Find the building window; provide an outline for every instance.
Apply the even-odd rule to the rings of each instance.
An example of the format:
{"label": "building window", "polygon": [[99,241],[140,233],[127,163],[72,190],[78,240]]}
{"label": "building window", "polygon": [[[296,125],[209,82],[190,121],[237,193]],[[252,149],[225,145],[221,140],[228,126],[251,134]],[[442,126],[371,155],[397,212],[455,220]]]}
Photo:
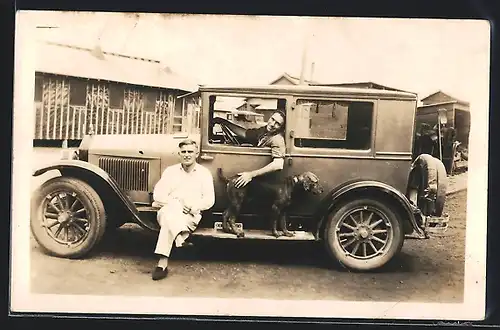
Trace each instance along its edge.
{"label": "building window", "polygon": [[296,132],[296,137],[293,144],[297,147],[320,148],[329,148],[363,150],[369,149],[371,145],[371,140],[373,109],[373,103],[365,102],[357,102],[314,100],[298,100],[297,105],[297,109],[300,117],[297,123]]}
{"label": "building window", "polygon": [[35,84],[34,97],[35,101],[40,102],[42,101],[43,91],[43,77],[38,75],[36,75],[35,78]]}
{"label": "building window", "polygon": [[87,81],[84,80],[72,79],[70,81],[70,104],[73,106],[85,106],[86,104],[87,90]]}
{"label": "building window", "polygon": [[111,83],[109,86],[109,107],[115,109],[122,109],[123,107],[124,95],[124,87],[120,85]]}
{"label": "building window", "polygon": [[154,91],[145,91],[143,95],[144,109],[146,111],[151,112],[155,112],[156,104],[156,102],[158,94],[157,92],[153,90]]}

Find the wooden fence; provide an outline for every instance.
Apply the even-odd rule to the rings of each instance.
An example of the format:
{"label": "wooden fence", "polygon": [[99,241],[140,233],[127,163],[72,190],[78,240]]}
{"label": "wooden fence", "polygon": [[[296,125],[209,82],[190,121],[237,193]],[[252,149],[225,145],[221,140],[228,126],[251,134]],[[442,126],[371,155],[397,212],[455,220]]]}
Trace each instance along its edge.
{"label": "wooden fence", "polygon": [[66,139],[75,140],[82,139],[84,135],[89,133],[100,134],[166,134],[176,132],[193,132],[199,129],[199,116],[198,99],[193,98],[177,100],[176,97],[183,92],[171,90],[144,87],[140,88],[129,85],[49,75],[38,74],[35,83],[35,101],[36,109],[35,132],[35,139],[56,140],[62,140]]}

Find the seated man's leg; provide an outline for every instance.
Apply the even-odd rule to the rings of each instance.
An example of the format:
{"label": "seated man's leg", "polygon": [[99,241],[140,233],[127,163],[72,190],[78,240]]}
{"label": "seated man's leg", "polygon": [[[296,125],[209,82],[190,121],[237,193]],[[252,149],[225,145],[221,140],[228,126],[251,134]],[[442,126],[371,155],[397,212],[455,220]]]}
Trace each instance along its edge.
{"label": "seated man's leg", "polygon": [[179,247],[183,245],[189,236],[190,233],[187,231],[182,231],[184,232],[179,233],[176,238],[175,241],[177,247]]}
{"label": "seated man's leg", "polygon": [[160,226],[160,230],[155,250],[155,254],[161,255],[158,264],[153,272],[153,280],[161,279],[167,276],[168,259],[174,243],[175,242],[178,247],[182,245],[189,236],[196,228],[201,219],[200,215],[195,216],[187,215],[174,208],[172,209],[165,206],[158,211],[157,221],[158,220]]}
{"label": "seated man's leg", "polygon": [[182,230],[177,236],[175,240],[177,248],[178,247],[182,246],[185,244],[191,233],[195,231],[199,222],[201,219],[201,215],[197,215],[193,216],[188,214],[183,214],[182,217],[182,221],[185,225],[185,229]]}
{"label": "seated man's leg", "polygon": [[158,280],[167,276],[168,272],[168,260],[174,242],[178,234],[182,231],[187,229],[182,219],[183,218],[183,214],[177,210],[173,209],[169,209],[165,206],[158,211],[157,219],[160,225],[160,229],[155,250],[155,254],[161,255],[157,265],[153,271],[152,276],[153,280]]}
{"label": "seated man's leg", "polygon": [[164,206],[158,213],[158,221],[160,226],[160,230],[155,250],[155,253],[169,258],[173,244],[177,237],[179,233],[187,230],[184,219],[184,214],[167,209]]}

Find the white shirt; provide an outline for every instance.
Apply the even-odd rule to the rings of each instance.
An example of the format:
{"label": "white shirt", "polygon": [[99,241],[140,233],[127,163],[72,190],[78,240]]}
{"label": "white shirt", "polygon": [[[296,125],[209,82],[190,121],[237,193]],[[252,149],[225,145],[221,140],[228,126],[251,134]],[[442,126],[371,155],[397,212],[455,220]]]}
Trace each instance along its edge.
{"label": "white shirt", "polygon": [[164,171],[159,181],[155,186],[153,193],[153,200],[161,204],[167,204],[175,200],[181,201],[185,205],[192,208],[196,213],[208,209],[214,205],[215,201],[215,196],[213,179],[212,175],[208,169],[201,165],[196,163],[193,169],[189,173],[185,171],[180,163],[167,167]]}

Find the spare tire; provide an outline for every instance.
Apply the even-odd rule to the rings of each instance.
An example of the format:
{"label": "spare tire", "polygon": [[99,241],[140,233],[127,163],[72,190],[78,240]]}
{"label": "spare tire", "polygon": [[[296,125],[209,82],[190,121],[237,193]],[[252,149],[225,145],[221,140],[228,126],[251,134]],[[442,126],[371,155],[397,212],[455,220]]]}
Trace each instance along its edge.
{"label": "spare tire", "polygon": [[427,154],[420,154],[412,164],[408,181],[406,197],[415,205],[419,208],[422,213],[427,216],[442,216],[445,202],[448,183],[447,173],[444,165],[439,159]]}

